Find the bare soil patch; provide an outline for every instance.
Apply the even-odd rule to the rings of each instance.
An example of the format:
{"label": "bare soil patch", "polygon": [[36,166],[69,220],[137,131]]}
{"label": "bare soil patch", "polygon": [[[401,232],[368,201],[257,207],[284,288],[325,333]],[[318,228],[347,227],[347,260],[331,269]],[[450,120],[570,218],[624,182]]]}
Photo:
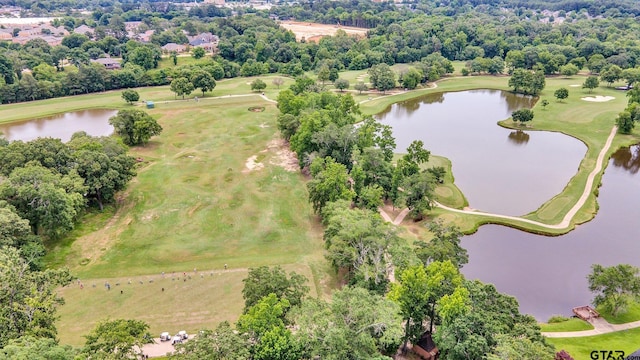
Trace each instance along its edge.
{"label": "bare soil patch", "polygon": [[247,159],[245,165],[246,169],[243,170],[243,173],[248,173],[252,171],[259,170],[263,168],[264,168],[264,164],[260,162],[257,161],[257,155],[253,155]]}
{"label": "bare soil patch", "polygon": [[364,37],[368,30],[364,28],[350,27],[345,26],[324,24],[292,21],[283,21],[279,24],[286,29],[292,31],[296,36],[297,41],[302,39],[302,38],[315,40],[322,36],[333,36],[339,30],[343,30],[349,35],[360,36]]}
{"label": "bare soil patch", "polygon": [[290,172],[296,172],[299,168],[299,164],[296,153],[290,150],[288,144],[285,140],[280,138],[276,138],[268,143],[267,148],[270,152],[274,153],[275,155],[270,161],[271,164],[279,166]]}

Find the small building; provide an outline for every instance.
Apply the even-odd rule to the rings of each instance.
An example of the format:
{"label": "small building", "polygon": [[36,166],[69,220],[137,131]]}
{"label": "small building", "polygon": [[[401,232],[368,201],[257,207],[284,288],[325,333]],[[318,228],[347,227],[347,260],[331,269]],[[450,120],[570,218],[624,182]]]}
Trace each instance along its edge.
{"label": "small building", "polygon": [[147,109],[151,109],[155,107],[155,105],[153,101],[146,101],[146,105]]}
{"label": "small building", "polygon": [[422,336],[418,342],[412,347],[412,351],[418,355],[424,360],[438,360],[439,356],[439,351],[432,339],[431,333],[427,330]]}
{"label": "small building", "polygon": [[108,70],[113,70],[120,69],[121,67],[120,61],[110,58],[100,58],[95,60],[91,60],[91,62],[93,62],[101,64]]}
{"label": "small building", "polygon": [[89,37],[93,37],[94,33],[94,29],[84,24],[74,29],[73,32],[76,33],[86,35]]}

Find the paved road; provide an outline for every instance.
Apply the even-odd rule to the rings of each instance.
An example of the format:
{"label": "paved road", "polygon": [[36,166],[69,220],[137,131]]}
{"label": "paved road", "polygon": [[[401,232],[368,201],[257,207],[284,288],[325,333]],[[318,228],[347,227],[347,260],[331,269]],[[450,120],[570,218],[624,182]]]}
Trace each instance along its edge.
{"label": "paved road", "polygon": [[591,330],[562,332],[543,332],[542,335],[546,337],[553,338],[583,337],[599,335],[609,333],[631,329],[640,327],[640,321],[633,322],[622,324],[610,324],[603,318],[599,317],[589,321],[595,328]]}

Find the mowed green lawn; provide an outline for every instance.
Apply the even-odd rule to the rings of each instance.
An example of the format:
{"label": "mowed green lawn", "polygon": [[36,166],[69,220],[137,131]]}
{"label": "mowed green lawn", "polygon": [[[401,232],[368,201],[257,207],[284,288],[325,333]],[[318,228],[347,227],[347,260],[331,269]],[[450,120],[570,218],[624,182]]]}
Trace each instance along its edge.
{"label": "mowed green lawn", "polygon": [[[565,350],[576,360],[591,359],[591,351],[613,351],[617,350],[624,351],[627,356],[640,348],[640,328],[633,329],[595,336],[574,338],[547,338],[546,340],[555,346],[556,351]],[[606,359],[601,353],[599,359]]]}
{"label": "mowed green lawn", "polygon": [[[138,276],[101,279],[80,279],[82,287],[76,282],[58,291],[67,303],[59,308],[60,319],[57,324],[61,343],[79,346],[85,343],[84,337],[100,320],[121,318],[143,320],[149,324],[151,334],[158,338],[161,332],[167,331],[173,334],[185,329],[190,335],[204,328],[213,329],[219,322],[226,321],[235,322],[245,306],[242,296],[242,281],[247,275],[247,269],[239,269],[204,271],[197,268],[197,272],[185,269],[185,271],[167,272],[163,277],[161,273],[145,276]],[[285,271],[295,271],[311,279],[312,273],[308,266],[299,264],[284,266]],[[311,296],[316,296],[315,289],[311,283]],[[112,286],[109,291],[105,286],[106,281]]]}

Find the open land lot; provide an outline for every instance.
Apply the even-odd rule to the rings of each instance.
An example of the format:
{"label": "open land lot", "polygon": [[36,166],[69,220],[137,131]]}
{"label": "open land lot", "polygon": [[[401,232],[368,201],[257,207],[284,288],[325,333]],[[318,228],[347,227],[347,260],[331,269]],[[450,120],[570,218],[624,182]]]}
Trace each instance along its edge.
{"label": "open land lot", "polygon": [[314,23],[293,21],[282,21],[278,24],[287,30],[291,30],[296,36],[297,41],[303,38],[308,40],[314,38],[318,38],[322,36],[334,35],[339,30],[345,31],[348,35],[365,36],[368,30],[369,29],[362,28],[342,26],[336,24],[334,25]]}

